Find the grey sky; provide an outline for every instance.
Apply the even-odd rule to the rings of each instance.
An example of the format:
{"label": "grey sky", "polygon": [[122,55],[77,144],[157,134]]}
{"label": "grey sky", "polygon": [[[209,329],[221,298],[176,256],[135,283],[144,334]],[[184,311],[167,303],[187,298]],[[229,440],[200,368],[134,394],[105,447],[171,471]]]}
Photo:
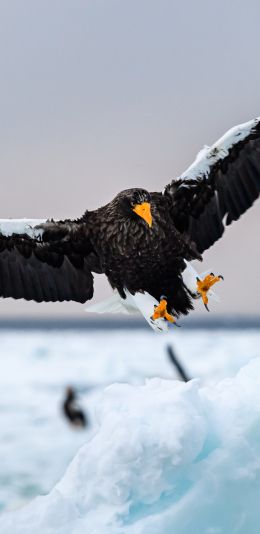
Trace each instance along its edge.
{"label": "grey sky", "polygon": [[[238,0],[212,2],[208,0],[187,1],[147,0],[43,0],[0,0],[0,168],[1,202],[0,217],[77,217],[87,208],[95,208],[110,200],[119,190],[133,186],[141,186],[151,190],[160,190],[170,179],[185,170],[202,146],[213,142],[232,126],[260,114],[259,24],[260,18],[260,4],[257,0],[245,2]],[[221,288],[222,302],[213,308],[219,313],[234,311],[259,313],[260,288],[259,259],[260,254],[259,231],[260,202],[233,227],[206,255],[201,270],[210,268],[225,275],[225,282]],[[82,306],[74,304],[38,305],[12,301],[0,301],[0,314],[61,314],[82,313]],[[97,281],[97,295],[99,299],[104,293],[103,282]]]}

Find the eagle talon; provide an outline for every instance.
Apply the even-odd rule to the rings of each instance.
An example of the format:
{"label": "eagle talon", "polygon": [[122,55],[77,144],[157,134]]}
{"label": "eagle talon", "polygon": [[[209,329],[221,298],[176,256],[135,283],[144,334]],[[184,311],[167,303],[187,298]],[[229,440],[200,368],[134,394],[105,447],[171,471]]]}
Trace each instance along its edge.
{"label": "eagle talon", "polygon": [[198,276],[197,279],[197,291],[201,297],[203,301],[204,305],[208,312],[209,311],[210,311],[208,307],[208,298],[207,294],[210,289],[213,285],[221,280],[224,280],[224,277],[221,275],[215,276],[214,273],[210,273],[210,274],[206,276],[203,280],[200,280]]}
{"label": "eagle talon", "polygon": [[175,317],[174,319],[173,315],[169,314],[167,310],[167,300],[165,296],[161,296],[159,305],[154,305],[154,312],[152,316],[151,315],[151,320],[154,321],[160,318],[162,318],[169,322],[174,323],[176,324]]}

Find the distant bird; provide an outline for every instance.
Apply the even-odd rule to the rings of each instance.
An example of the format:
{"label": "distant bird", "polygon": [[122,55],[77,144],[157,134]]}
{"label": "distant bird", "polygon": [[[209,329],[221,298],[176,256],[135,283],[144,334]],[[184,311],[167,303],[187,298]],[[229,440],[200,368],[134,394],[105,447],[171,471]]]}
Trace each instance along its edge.
{"label": "distant bird", "polygon": [[180,377],[184,382],[187,382],[192,378],[188,377],[188,376],[185,370],[180,361],[177,357],[171,345],[169,345],[166,347],[169,358],[171,362],[176,369]]}
{"label": "distant bird", "polygon": [[202,260],[202,253],[221,237],[226,226],[239,218],[256,201],[260,191],[260,117],[230,130],[218,141],[210,147],[205,147],[198,155],[194,163],[177,179],[172,180],[162,192],[151,192],[138,188],[122,191],[109,203],[95,211],[86,211],[82,217],[76,220],[0,220],[0,296],[39,301],[75,301],[83,303],[93,298],[93,273],[104,273],[115,291],[114,295],[104,303],[92,306],[91,311],[140,311],[154,329],[163,330],[181,314],[186,314],[193,308],[192,299],[201,297],[207,307],[210,288],[222,278],[211,273],[202,279],[188,265],[192,259]]}
{"label": "distant bird", "polygon": [[72,387],[68,387],[66,391],[66,395],[65,399],[63,403],[63,412],[65,416],[69,421],[73,425],[79,427],[87,427],[87,421],[86,416],[81,408],[78,407],[76,403],[76,392]]}

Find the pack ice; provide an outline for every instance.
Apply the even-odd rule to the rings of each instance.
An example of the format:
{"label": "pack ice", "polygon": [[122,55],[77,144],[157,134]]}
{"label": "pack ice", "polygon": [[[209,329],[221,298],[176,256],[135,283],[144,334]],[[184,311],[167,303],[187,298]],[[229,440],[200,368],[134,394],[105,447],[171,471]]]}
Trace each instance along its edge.
{"label": "pack ice", "polygon": [[259,534],[260,522],[260,359],[255,359],[241,369],[235,378],[227,379],[215,385],[202,387],[197,379],[185,384],[174,380],[150,379],[142,387],[116,383],[105,390],[103,399],[98,408],[98,429],[94,437],[81,448],[69,467],[64,477],[46,497],[39,497],[20,510],[3,515],[0,522],[0,534],[117,534]]}

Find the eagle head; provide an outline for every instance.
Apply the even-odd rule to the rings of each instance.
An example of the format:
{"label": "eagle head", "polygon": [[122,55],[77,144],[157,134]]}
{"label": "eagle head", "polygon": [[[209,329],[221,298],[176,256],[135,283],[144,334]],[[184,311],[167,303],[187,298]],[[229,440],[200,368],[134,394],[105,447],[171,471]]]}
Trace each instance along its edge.
{"label": "eagle head", "polygon": [[148,225],[150,227],[152,226],[152,222],[151,207],[150,201],[151,201],[149,192],[143,189],[136,188],[134,189],[130,189],[123,191],[119,194],[119,200],[121,208],[125,216],[137,220],[140,216]]}

